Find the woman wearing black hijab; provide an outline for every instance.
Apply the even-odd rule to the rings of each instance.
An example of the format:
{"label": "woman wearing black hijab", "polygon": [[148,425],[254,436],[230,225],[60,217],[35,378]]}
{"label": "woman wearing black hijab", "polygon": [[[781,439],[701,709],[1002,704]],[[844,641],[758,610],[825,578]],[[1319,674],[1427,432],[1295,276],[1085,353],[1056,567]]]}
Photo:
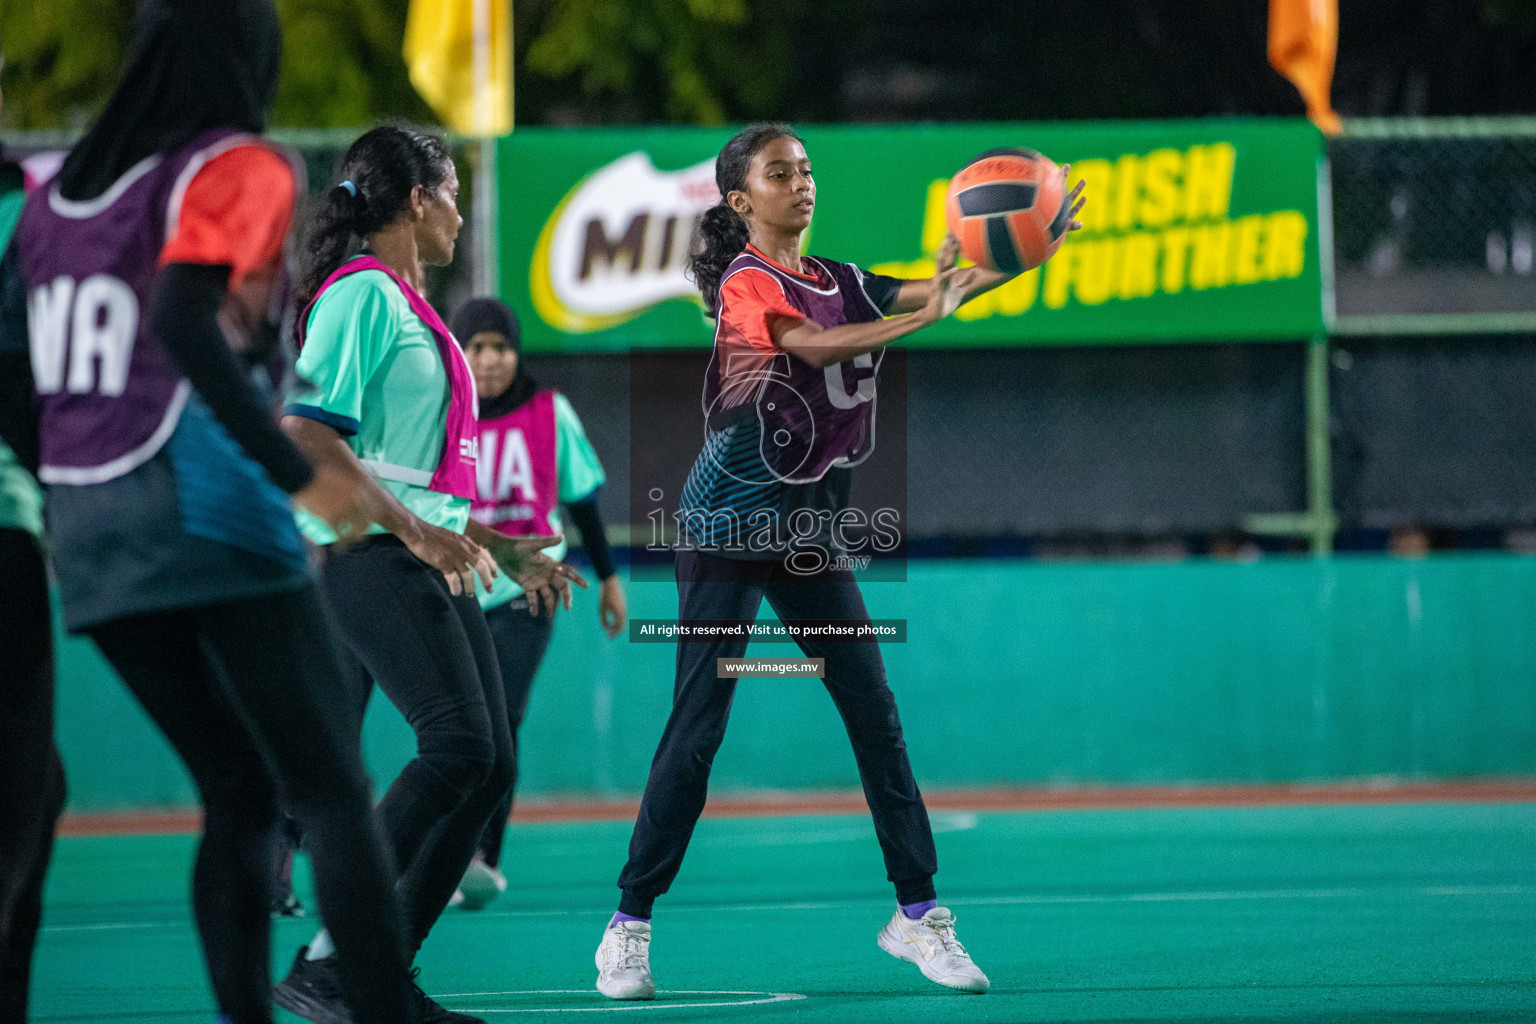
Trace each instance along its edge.
{"label": "woman wearing black hijab", "polygon": [[23,211],[15,243],[29,298],[31,355],[40,412],[38,476],[48,487],[48,528],[67,629],[91,636],[185,762],[204,804],[203,836],[193,875],[193,907],[221,1019],[232,1024],[271,1024],[268,897],[279,791],[310,837],[320,905],[342,951],[341,984],[356,1021],[395,1024],[428,1019],[426,999],[410,984],[387,858],[379,842],[359,750],[359,725],[294,524],[290,496],[344,533],[365,530],[372,515],[363,480],[314,469],[280,431],[241,363],[273,337],[271,309],[283,286],[283,249],[300,185],[290,161],[259,137],[276,82],[281,37],[272,0],[148,0],[140,6],[125,71],[100,119]]}
{"label": "woman wearing black hijab", "polygon": [[[477,386],[481,471],[470,517],[499,533],[510,537],[564,534],[559,509],[562,505],[580,531],[587,555],[600,582],[599,623],[610,638],[618,637],[627,622],[626,598],[612,559],[598,505],[598,492],[606,480],[603,468],[571,403],[556,390],[541,387],[522,365],[520,324],[513,310],[498,299],[485,297],[468,300],[455,315],[451,329],[466,353]],[[465,909],[480,909],[507,889],[498,863],[514,798],[519,729],[527,708],[531,686],[551,640],[555,611],[551,602],[530,601],[516,581],[505,575],[479,597],[497,651],[512,742],[512,784],[484,829],[475,858],[465,873],[459,889]],[[566,550],[563,542],[545,553],[558,561]]]}

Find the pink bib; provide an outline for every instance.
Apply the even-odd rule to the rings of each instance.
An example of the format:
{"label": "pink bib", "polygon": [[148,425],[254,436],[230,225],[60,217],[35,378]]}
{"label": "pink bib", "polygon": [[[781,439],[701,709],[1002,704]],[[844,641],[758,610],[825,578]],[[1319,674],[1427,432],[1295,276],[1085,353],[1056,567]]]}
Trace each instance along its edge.
{"label": "pink bib", "polygon": [[346,262],[325,280],[299,319],[298,345],[302,348],[304,331],[315,304],[328,288],[344,277],[366,270],[377,270],[386,274],[400,289],[412,310],[431,330],[450,381],[450,398],[443,451],[428,487],[433,491],[473,500],[477,496],[476,481],[478,438],[478,399],[476,386],[466,357],[435,309],[392,269],[370,254]]}
{"label": "pink bib", "polygon": [[553,390],[541,390],[508,414],[480,422],[479,498],[471,506],[471,517],[501,533],[512,536],[544,534],[550,530],[550,514],[558,504],[557,434]]}

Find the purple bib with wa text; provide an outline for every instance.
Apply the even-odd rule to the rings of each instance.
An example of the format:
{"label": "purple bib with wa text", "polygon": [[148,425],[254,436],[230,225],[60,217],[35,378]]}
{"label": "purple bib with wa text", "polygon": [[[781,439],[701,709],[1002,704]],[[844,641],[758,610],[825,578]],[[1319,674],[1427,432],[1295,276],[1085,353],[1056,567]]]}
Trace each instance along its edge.
{"label": "purple bib with wa text", "polygon": [[41,415],[41,479],[46,483],[77,485],[101,483],[132,471],[156,454],[171,436],[192,389],[149,329],[149,308],[162,250],[176,230],[182,199],[193,177],[209,160],[230,149],[260,140],[227,128],[205,133],[179,151],[153,155],[135,165],[99,197],[85,202],[64,199],[56,179],[35,190],[16,229],[22,273],[27,285],[31,359]]}

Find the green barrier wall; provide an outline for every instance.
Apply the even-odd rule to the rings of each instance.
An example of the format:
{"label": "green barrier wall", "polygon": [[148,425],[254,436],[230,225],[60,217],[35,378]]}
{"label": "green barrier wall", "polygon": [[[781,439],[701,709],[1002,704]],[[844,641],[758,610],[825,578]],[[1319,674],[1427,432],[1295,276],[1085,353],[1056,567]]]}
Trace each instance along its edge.
{"label": "green barrier wall", "polygon": [[[1536,559],[1490,554],[1399,561],[1375,557],[1267,560],[1250,564],[1053,564],[983,561],[913,562],[907,583],[870,584],[865,597],[874,617],[909,619],[909,643],[885,648],[889,675],[901,706],[912,758],[924,786],[1278,782],[1385,776],[1428,779],[1536,774]],[[613,796],[639,793],[669,705],[674,648],[604,639],[590,592],[564,617],[534,692],[523,733],[521,793],[530,796]],[[60,732],[76,810],[185,806],[192,789],[165,746],[89,645],[71,641],[61,651]],[[745,680],[739,687],[733,718],[712,777],[715,793],[752,789],[857,788],[857,775],[834,708],[815,681]],[[412,752],[411,734],[391,705],[375,696],[364,737],[377,782],[386,784]],[[629,609],[635,617],[675,617],[675,590],[665,583],[632,586]],[[787,657],[794,649],[764,645],[755,653]]]}

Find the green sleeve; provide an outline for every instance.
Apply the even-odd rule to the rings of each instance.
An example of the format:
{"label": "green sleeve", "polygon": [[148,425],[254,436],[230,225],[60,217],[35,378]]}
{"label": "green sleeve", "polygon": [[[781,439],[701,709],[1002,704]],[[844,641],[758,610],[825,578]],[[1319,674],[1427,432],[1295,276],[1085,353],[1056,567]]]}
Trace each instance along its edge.
{"label": "green sleeve", "polygon": [[586,435],[580,420],[571,404],[562,394],[556,393],[554,399],[557,441],[556,456],[558,480],[558,497],[562,505],[584,500],[606,481],[605,474],[601,464]]}
{"label": "green sleeve", "polygon": [[313,310],[295,370],[300,382],[287,401],[287,413],[316,419],[347,435],[356,434],[362,416],[364,391],[399,331],[398,315],[387,291],[393,284],[379,271],[362,271],[340,280],[326,291]]}

